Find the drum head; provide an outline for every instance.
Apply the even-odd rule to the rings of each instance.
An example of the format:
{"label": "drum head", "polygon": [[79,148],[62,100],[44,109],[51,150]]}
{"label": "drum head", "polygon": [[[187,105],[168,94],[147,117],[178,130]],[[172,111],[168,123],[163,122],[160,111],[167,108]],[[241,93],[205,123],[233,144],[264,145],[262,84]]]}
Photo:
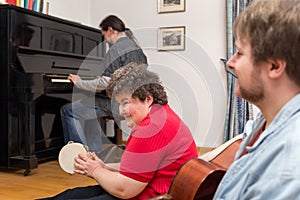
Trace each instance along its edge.
{"label": "drum head", "polygon": [[70,142],[64,146],[60,151],[58,159],[60,167],[66,172],[70,174],[74,174],[74,158],[79,154],[85,154],[88,152],[86,148],[83,144],[79,143],[76,143]]}

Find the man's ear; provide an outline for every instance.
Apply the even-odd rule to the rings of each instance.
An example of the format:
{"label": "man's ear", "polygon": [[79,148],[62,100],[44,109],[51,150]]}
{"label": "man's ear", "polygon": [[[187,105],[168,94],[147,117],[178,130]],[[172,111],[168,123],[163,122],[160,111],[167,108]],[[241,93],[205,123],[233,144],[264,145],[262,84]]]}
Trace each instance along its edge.
{"label": "man's ear", "polygon": [[113,32],[113,29],[110,25],[107,30],[110,34],[111,33]]}
{"label": "man's ear", "polygon": [[278,59],[270,61],[271,63],[269,71],[269,76],[272,78],[277,78],[281,76],[283,76],[281,75],[285,72],[286,66],[286,62],[285,60]]}

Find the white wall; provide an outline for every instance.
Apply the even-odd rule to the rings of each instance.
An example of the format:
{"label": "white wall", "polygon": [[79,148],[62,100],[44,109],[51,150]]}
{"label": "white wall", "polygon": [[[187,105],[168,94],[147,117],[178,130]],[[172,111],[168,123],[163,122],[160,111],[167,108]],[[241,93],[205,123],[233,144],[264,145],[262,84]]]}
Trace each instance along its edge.
{"label": "white wall", "polygon": [[89,25],[89,13],[90,1],[88,0],[83,1],[81,0],[45,0],[45,3],[49,1],[49,12],[48,14],[72,21],[84,24]]}
{"label": "white wall", "polygon": [[[49,0],[50,4],[50,14],[77,21],[97,27],[103,18],[110,14],[114,14],[118,16],[125,22],[126,26],[132,30],[138,39],[147,55],[151,70],[159,73],[168,92],[171,107],[180,115],[190,128],[198,146],[214,147],[218,145],[222,142],[223,130],[226,108],[226,78],[223,66],[219,59],[226,56],[226,44],[225,1],[215,0],[186,0],[186,12],[157,14],[157,0],[93,0],[85,1],[84,5],[78,0]],[[170,27],[173,26],[186,26],[186,46],[184,51],[162,52],[157,52],[157,29],[160,27]]]}

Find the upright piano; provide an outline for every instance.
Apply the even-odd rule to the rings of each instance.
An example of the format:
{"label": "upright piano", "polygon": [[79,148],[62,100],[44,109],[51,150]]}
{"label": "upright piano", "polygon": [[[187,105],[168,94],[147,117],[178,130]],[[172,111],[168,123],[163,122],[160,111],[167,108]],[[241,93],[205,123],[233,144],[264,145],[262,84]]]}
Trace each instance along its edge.
{"label": "upright piano", "polygon": [[28,175],[31,169],[37,168],[39,162],[56,157],[64,144],[63,139],[63,134],[60,116],[60,108],[65,104],[85,94],[75,88],[67,79],[68,73],[77,74],[87,78],[92,78],[103,72],[102,62],[105,52],[105,46],[103,42],[103,37],[98,29],[67,20],[32,11],[8,4],[0,6],[0,88],[0,168],[25,169],[24,175]]}

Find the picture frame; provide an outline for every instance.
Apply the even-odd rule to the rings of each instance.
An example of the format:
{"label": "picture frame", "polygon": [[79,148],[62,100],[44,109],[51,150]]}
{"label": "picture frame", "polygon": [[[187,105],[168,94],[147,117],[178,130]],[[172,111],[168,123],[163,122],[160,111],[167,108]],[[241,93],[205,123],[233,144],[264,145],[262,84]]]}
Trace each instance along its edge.
{"label": "picture frame", "polygon": [[162,13],[179,12],[184,12],[185,10],[185,0],[158,0],[158,13]]}
{"label": "picture frame", "polygon": [[184,50],[185,48],[185,26],[178,26],[174,27],[160,27],[158,30],[158,51],[165,51]]}

